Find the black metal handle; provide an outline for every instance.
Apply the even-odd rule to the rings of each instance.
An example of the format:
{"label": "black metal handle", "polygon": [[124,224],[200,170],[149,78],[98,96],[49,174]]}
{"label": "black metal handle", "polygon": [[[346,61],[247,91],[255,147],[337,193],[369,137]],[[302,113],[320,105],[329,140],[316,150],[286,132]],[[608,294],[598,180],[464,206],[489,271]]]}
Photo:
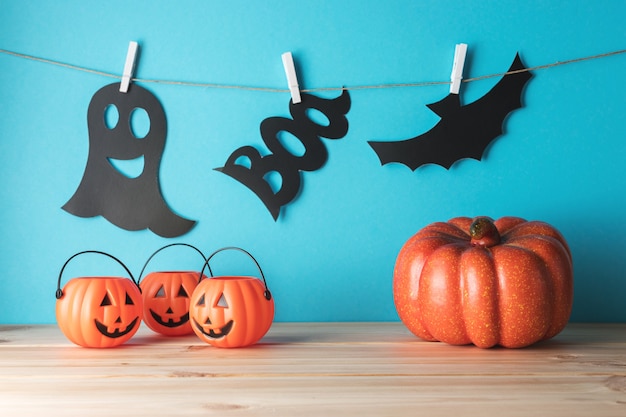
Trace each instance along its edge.
{"label": "black metal handle", "polygon": [[[174,246],[184,246],[189,247],[197,251],[202,257],[206,265],[207,259],[203,253],[203,252],[194,246],[186,243],[173,243],[162,247],[153,253],[148,259],[142,268],[137,280],[137,284],[139,285],[142,276],[147,266],[150,261],[156,254],[165,249]],[[202,277],[202,271],[198,278],[198,283]],[[211,270],[209,266],[209,271],[211,274]]]}
{"label": "black metal handle", "polygon": [[56,293],[56,298],[59,299],[63,296],[63,292],[61,289],[61,281],[63,272],[65,268],[72,259],[78,256],[83,254],[90,253],[99,254],[107,256],[113,259],[119,263],[124,268],[135,285],[139,288],[138,282],[134,278],[132,274],[125,264],[116,257],[105,252],[93,250],[86,250],[88,251],[83,251],[75,254],[68,259],[62,267],[59,274]]}
{"label": "black metal handle", "polygon": [[205,263],[201,271],[200,275],[202,275],[206,266],[207,268],[208,266],[211,277],[213,277],[213,274],[210,268],[209,263],[213,256],[220,252],[227,250],[237,250],[246,254],[251,258],[257,267],[260,273],[263,282],[265,287],[264,296],[268,301],[271,300],[272,296],[267,284],[264,274],[257,260],[247,251],[238,247],[231,246],[225,247],[219,249],[214,252],[207,258]]}

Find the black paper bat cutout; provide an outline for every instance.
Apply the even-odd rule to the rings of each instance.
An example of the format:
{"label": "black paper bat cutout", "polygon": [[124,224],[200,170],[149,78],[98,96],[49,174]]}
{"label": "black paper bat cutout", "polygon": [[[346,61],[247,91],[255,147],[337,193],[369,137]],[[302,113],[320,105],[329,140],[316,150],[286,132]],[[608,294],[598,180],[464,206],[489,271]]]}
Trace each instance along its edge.
{"label": "black paper bat cutout", "polygon": [[414,171],[420,166],[431,163],[440,165],[448,169],[457,161],[466,158],[481,160],[485,150],[490,143],[503,133],[502,126],[507,115],[514,110],[522,107],[521,94],[524,86],[533,75],[525,67],[517,54],[508,72],[492,89],[479,99],[465,106],[461,106],[459,95],[451,93],[439,102],[426,105],[442,119],[431,129],[422,135],[406,140],[390,142],[368,141],[378,156],[382,165],[397,162],[405,165]]}

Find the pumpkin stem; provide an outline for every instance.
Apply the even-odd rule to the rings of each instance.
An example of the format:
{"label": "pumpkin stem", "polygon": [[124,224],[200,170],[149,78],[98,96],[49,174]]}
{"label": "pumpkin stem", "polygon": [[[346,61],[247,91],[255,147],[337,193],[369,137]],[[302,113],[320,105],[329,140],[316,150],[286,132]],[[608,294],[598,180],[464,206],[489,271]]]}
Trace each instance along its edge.
{"label": "pumpkin stem", "polygon": [[491,247],[500,243],[501,237],[499,232],[492,219],[485,217],[478,217],[473,220],[469,232],[471,239],[471,244],[477,246]]}

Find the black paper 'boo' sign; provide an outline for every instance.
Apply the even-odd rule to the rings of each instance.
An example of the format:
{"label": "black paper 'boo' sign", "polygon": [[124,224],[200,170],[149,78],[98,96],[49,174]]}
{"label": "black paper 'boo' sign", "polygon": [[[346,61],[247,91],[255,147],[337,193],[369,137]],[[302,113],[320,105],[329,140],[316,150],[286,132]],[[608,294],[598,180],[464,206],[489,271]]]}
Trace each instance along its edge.
{"label": "black paper 'boo' sign", "polygon": [[[271,153],[263,156],[253,146],[244,146],[233,152],[223,167],[214,169],[230,176],[245,185],[261,199],[276,221],[279,215],[281,207],[291,202],[297,195],[301,186],[301,171],[314,171],[320,169],[328,159],[328,152],[321,138],[338,139],[345,137],[348,130],[348,121],[345,116],[350,109],[351,103],[348,91],[344,90],[340,96],[334,99],[325,99],[306,93],[301,94],[301,103],[295,104],[290,100],[289,109],[292,119],[281,117],[271,117],[262,121],[260,127],[261,136]],[[287,132],[299,139],[305,150],[302,155],[295,155],[282,144],[278,137],[281,132]],[[307,112],[312,109],[317,110],[329,120],[327,125],[320,124],[308,117]],[[279,189],[275,192],[268,180],[271,173],[277,173],[282,180]]]}

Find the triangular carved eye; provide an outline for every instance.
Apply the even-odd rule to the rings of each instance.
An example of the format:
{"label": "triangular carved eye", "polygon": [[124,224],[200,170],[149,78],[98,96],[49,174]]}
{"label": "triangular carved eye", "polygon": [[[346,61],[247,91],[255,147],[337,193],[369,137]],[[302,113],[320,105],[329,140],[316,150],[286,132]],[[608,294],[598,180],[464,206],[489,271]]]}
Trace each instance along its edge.
{"label": "triangular carved eye", "polygon": [[132,299],[129,295],[130,294],[126,293],[126,297],[125,302],[126,305],[134,305],[134,303]]}
{"label": "triangular carved eye", "polygon": [[217,307],[228,308],[228,304],[225,298],[223,293],[222,293],[216,305]]}
{"label": "triangular carved eye", "polygon": [[197,306],[204,306],[205,304],[205,296],[203,293],[202,295],[198,301],[197,304]]}
{"label": "triangular carved eye", "polygon": [[155,298],[165,298],[165,291],[163,286],[161,286],[155,295]]}
{"label": "triangular carved eye", "polygon": [[104,297],[100,305],[101,306],[108,306],[112,305],[111,301],[109,297],[108,292]]}
{"label": "triangular carved eye", "polygon": [[177,295],[179,297],[183,297],[187,298],[189,297],[188,294],[183,287],[184,286],[181,286]]}

